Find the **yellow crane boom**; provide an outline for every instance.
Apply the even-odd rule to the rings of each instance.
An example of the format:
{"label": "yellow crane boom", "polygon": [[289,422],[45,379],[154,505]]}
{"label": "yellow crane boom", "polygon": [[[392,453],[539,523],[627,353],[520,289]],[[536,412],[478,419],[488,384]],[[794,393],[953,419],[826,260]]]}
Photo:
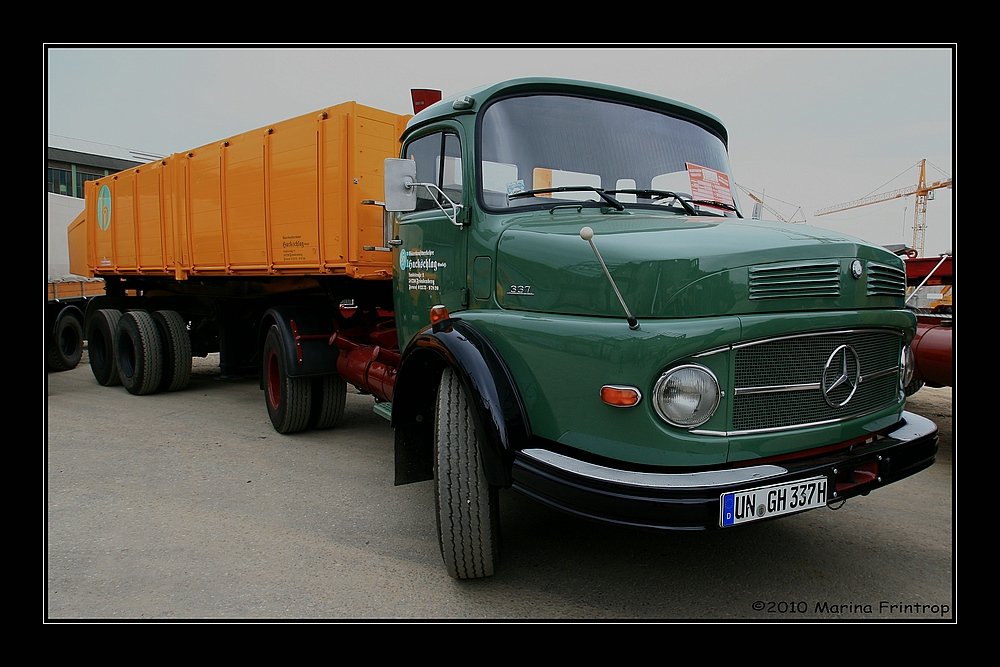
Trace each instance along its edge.
{"label": "yellow crane boom", "polygon": [[932,182],[928,184],[926,180],[926,159],[921,159],[920,164],[918,184],[882,193],[871,195],[855,200],[829,206],[816,211],[815,216],[821,216],[912,195],[916,195],[914,218],[912,247],[916,250],[919,256],[923,255],[926,230],[926,217],[927,201],[933,198],[932,191],[943,188],[950,188],[954,185],[952,178]]}
{"label": "yellow crane boom", "polygon": [[[782,222],[793,224],[797,222],[806,222],[803,216],[803,220],[795,220],[795,215],[801,212],[801,207],[798,207],[796,211],[791,215],[792,219],[788,219],[779,211],[765,203],[762,195],[758,195],[748,188],[740,184],[736,184],[748,197],[765,210],[769,212]],[[754,215],[755,219],[760,215]]]}

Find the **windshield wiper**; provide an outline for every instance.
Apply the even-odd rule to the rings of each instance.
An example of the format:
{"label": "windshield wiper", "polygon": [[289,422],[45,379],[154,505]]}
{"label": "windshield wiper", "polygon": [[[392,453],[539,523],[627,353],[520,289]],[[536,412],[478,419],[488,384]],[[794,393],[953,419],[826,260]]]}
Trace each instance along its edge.
{"label": "windshield wiper", "polygon": [[672,198],[679,202],[688,214],[694,216],[699,214],[689,203],[676,193],[671,191],[650,189],[620,189],[607,191],[610,194],[633,194],[640,197],[656,197],[655,201],[667,198]]}
{"label": "windshield wiper", "polygon": [[543,188],[523,191],[507,195],[508,200],[518,198],[530,196],[537,194],[544,194],[562,192],[578,192],[583,191],[596,193],[608,204],[619,211],[624,211],[626,207],[613,197],[604,189],[591,186],[559,186],[561,187]]}
{"label": "windshield wiper", "polygon": [[741,218],[743,217],[735,206],[727,203],[713,200],[693,200],[688,200],[692,203],[706,205],[733,211],[737,213],[737,216]]}

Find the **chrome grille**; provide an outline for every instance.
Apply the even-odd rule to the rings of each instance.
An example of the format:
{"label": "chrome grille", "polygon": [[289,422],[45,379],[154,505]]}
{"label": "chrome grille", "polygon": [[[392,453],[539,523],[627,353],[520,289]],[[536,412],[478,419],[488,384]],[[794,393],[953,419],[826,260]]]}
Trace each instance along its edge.
{"label": "chrome grille", "polygon": [[806,297],[838,297],[840,293],[840,265],[836,259],[818,262],[800,262],[757,266],[749,268],[749,298],[753,300],[764,299]]}
{"label": "chrome grille", "polygon": [[891,266],[873,263],[868,263],[867,296],[891,296],[900,297],[904,295],[906,284],[906,276],[903,270]]}
{"label": "chrome grille", "polygon": [[[732,430],[736,432],[785,428],[867,414],[895,403],[898,399],[898,367],[902,337],[896,332],[885,330],[862,330],[778,338],[734,347],[734,386]],[[857,354],[860,376],[856,392],[843,407],[832,407],[824,398],[821,388],[821,381],[827,360],[841,345],[849,345]],[[830,398],[835,405],[847,398],[850,388],[842,385],[830,392]]]}

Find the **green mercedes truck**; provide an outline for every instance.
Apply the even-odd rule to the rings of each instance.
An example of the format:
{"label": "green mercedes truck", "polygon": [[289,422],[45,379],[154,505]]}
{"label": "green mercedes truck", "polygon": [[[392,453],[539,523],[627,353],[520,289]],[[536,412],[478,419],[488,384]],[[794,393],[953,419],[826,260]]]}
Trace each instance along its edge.
{"label": "green mercedes truck", "polygon": [[[677,101],[611,86],[568,80],[525,78],[479,88],[428,106],[406,122],[383,121],[391,140],[365,144],[378,130],[374,113],[332,126],[333,113],[311,116],[301,152],[279,151],[283,126],[262,129],[257,153],[235,140],[165,159],[160,169],[175,167],[169,211],[175,233],[160,235],[178,249],[162,273],[122,270],[113,255],[92,254],[89,274],[108,280],[108,295],[90,303],[86,327],[100,338],[98,379],[122,380],[136,394],[177,387],[192,354],[220,349],[224,369],[257,372],[270,419],[280,432],[332,426],[339,420],[348,383],[374,397],[374,410],[392,423],[397,485],[433,479],[441,554],[450,575],[462,579],[493,575],[499,559],[499,490],[508,488],[576,516],[639,528],[679,530],[730,529],[867,495],[931,466],[937,451],[937,426],[904,409],[916,319],[904,306],[905,272],[898,256],[856,238],[819,228],[747,219],[742,215],[729,163],[726,128],[716,117]],[[247,260],[245,272],[229,259],[236,241],[220,244],[219,262],[196,266],[200,230],[210,178],[221,178],[222,211],[237,211],[230,186],[260,157],[262,185],[247,179],[274,253]],[[299,233],[280,238],[282,189],[299,174],[316,198],[319,229],[319,260],[311,252],[312,237]],[[323,253],[334,233],[353,240],[353,225],[372,216],[352,274]],[[97,240],[117,223],[118,192],[98,181],[87,194],[107,203],[79,233]],[[339,154],[379,157],[371,173],[323,166]],[[205,150],[220,151],[222,170],[199,178],[195,162]],[[335,200],[321,179],[338,178],[347,194]],[[343,227],[325,229],[334,205],[345,210]],[[276,162],[283,154],[299,160],[286,174]],[[278,261],[292,248],[294,270]],[[333,149],[335,131],[349,138]]]}

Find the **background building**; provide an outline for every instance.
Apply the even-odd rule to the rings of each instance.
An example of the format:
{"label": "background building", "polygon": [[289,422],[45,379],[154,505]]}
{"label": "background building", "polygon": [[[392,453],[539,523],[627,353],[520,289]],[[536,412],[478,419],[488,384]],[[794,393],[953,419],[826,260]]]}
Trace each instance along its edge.
{"label": "background building", "polygon": [[116,146],[91,142],[49,134],[48,138],[47,155],[47,274],[50,280],[60,278],[69,274],[68,250],[66,232],[69,223],[84,209],[84,182],[93,180],[161,158],[160,155],[132,150]]}

